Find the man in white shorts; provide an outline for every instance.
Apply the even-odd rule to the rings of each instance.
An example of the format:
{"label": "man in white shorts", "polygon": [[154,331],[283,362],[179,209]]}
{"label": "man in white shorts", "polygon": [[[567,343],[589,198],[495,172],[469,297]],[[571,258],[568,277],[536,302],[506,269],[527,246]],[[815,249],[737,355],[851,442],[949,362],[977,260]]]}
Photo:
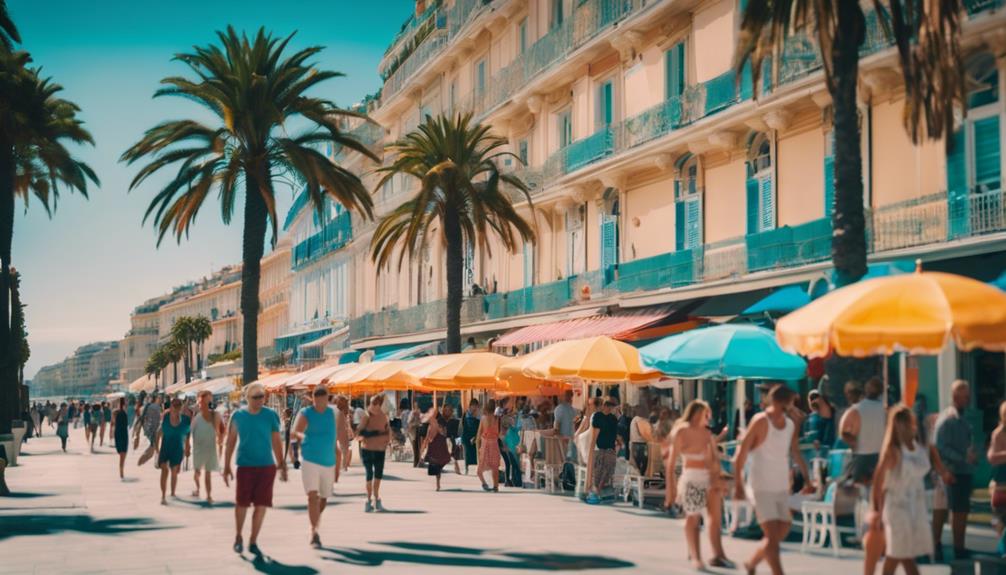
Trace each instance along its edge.
{"label": "man in white shorts", "polygon": [[301,442],[301,456],[303,460],[301,472],[304,489],[308,497],[308,508],[311,531],[310,544],[315,548],[320,548],[321,544],[318,532],[321,516],[333,491],[333,484],[335,480],[336,450],[336,412],[329,404],[329,394],[325,385],[320,385],[313,390],[313,404],[302,409],[298,415],[294,427],[294,434]]}
{"label": "man in white shorts", "polygon": [[[735,473],[735,497],[739,500],[748,496],[752,499],[757,519],[764,534],[763,544],[745,564],[747,573],[754,573],[759,563],[765,559],[774,575],[782,575],[780,544],[791,529],[792,515],[789,506],[791,456],[799,466],[804,478],[811,478],[807,466],[798,448],[798,428],[786,414],[786,410],[796,397],[796,392],[783,385],[777,385],[768,392],[769,404],[765,411],[754,416],[747,429],[735,458],[733,469],[742,471],[749,456],[751,461],[748,477],[748,493],[743,486],[743,472]],[[808,479],[803,490],[808,493],[814,490]]]}

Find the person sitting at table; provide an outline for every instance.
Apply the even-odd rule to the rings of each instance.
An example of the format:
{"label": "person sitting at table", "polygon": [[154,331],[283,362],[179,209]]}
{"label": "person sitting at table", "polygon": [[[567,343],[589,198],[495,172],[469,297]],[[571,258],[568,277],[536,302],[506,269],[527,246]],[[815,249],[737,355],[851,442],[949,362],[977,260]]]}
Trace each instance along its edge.
{"label": "person sitting at table", "polygon": [[824,457],[835,442],[834,408],[822,393],[813,388],[808,395],[808,403],[812,410],[808,420],[808,424],[811,437],[820,456]]}
{"label": "person sitting at table", "polygon": [[630,450],[629,448],[630,461],[637,469],[641,475],[645,475],[648,469],[648,443],[654,440],[652,427],[645,416],[646,408],[638,405],[635,409],[635,415],[630,422],[629,437]]}

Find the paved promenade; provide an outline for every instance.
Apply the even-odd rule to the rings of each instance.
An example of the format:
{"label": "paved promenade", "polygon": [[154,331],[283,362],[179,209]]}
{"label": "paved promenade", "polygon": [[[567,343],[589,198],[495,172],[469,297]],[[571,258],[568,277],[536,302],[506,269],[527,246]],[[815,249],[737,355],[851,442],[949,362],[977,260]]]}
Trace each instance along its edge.
{"label": "paved promenade", "polygon": [[[87,453],[82,430],[73,430],[69,453],[63,454],[54,435],[29,441],[19,467],[8,470],[7,479],[17,497],[0,499],[0,573],[266,573],[302,575],[317,573],[480,573],[526,573],[536,571],[590,571],[598,573],[689,573],[681,522],[652,511],[639,510],[627,505],[587,506],[572,498],[512,489],[496,494],[482,492],[476,478],[444,475],[444,491],[435,493],[433,480],[409,464],[389,463],[382,499],[389,512],[365,515],[362,468],[355,466],[343,476],[325,514],[321,534],[324,550],[308,547],[308,520],[298,471],[291,471],[290,482],[277,485],[275,508],[269,512],[259,544],[267,558],[257,561],[248,553],[237,555],[229,549],[233,538],[233,491],[215,477],[215,504],[212,509],[191,497],[192,473],[181,473],[177,499],[162,507],[159,503],[158,473],[150,463],[139,469],[134,453],[128,457],[126,482],[118,479],[114,452],[108,445],[94,454]],[[783,560],[789,574],[862,574],[859,553],[845,550],[841,559],[799,553],[799,545],[787,544]],[[752,552],[756,542],[727,538],[728,554],[738,563]],[[948,573],[947,566],[923,567],[923,573]]]}

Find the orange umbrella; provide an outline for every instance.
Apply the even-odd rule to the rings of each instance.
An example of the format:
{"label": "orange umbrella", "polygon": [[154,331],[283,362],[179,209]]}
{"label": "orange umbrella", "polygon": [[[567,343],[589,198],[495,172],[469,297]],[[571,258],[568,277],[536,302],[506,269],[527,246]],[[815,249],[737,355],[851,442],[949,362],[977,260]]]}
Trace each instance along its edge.
{"label": "orange umbrella", "polygon": [[436,356],[414,360],[407,371],[428,387],[441,390],[484,389],[494,389],[497,385],[496,373],[499,367],[508,361],[507,357],[492,352],[469,352]]}
{"label": "orange umbrella", "polygon": [[551,379],[577,377],[586,380],[615,382],[626,381],[640,382],[661,378],[660,372],[646,368],[642,365],[638,350],[631,345],[605,336],[599,336],[588,338],[558,342],[540,351],[533,360],[525,363],[522,374],[539,379]]}
{"label": "orange umbrella", "polygon": [[542,390],[552,390],[569,387],[568,385],[558,380],[551,380],[534,377],[525,374],[524,369],[527,364],[535,362],[543,350],[539,350],[526,355],[512,359],[501,365],[497,371],[497,378],[501,384],[500,391],[516,394],[544,393]]}

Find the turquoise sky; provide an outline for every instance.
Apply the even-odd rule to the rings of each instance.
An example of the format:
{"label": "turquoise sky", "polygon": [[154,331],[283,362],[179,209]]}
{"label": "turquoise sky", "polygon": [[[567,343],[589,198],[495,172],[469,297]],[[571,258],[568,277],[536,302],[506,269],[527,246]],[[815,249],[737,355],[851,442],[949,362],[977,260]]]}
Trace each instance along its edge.
{"label": "turquoise sky", "polygon": [[[64,194],[51,221],[36,201],[17,214],[12,262],[22,273],[32,356],[25,373],[30,378],[41,366],[61,360],[84,342],[119,339],[129,327],[129,312],[140,302],[227,264],[240,261],[241,208],[229,228],[220,222],[218,209],[204,209],[189,239],[180,245],[168,240],[157,250],[152,226],[141,227],[142,214],[156,189],[156,179],[127,195],[127,186],[136,170],[117,163],[118,156],[148,128],[161,120],[198,114],[199,107],[181,99],[150,99],[162,76],[184,73],[184,67],[169,60],[173,54],[215,40],[214,32],[229,25],[252,32],[262,25],[277,34],[297,33],[292,47],[326,46],[318,61],[322,67],[346,73],[346,78],[334,80],[317,93],[346,106],[379,88],[377,65],[383,52],[412,9],[413,0],[181,0],[159,1],[117,0],[8,0],[8,7],[36,64],[66,88],[63,96],[82,106],[82,114],[98,145],[81,151],[80,156],[91,164],[103,182],[101,188],[92,191],[90,201]],[[281,208],[285,211],[291,201],[291,191],[282,190]]]}

